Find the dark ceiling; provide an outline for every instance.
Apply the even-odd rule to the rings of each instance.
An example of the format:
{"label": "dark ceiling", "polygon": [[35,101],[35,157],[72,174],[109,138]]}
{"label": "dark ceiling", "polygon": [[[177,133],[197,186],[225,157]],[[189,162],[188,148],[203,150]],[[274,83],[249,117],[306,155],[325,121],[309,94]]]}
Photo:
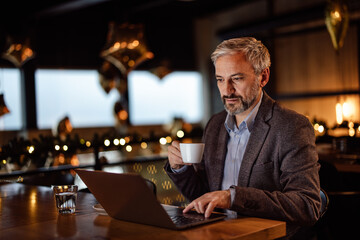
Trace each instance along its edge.
{"label": "dark ceiling", "polygon": [[193,23],[196,18],[202,17],[243,4],[249,0],[224,0],[220,1],[212,0],[132,0],[125,1],[121,0],[53,0],[43,1],[39,0],[25,1],[17,1],[13,0],[0,3],[2,13],[0,17],[1,36],[0,43],[5,48],[7,35],[16,38],[29,38],[37,56],[35,60],[37,67],[54,68],[95,68],[99,66],[102,60],[98,55],[106,42],[109,21],[120,23],[143,23],[149,50],[155,54],[155,58],[144,63],[140,67],[145,68],[158,65],[165,60],[169,60],[173,68],[185,70],[195,68]]}

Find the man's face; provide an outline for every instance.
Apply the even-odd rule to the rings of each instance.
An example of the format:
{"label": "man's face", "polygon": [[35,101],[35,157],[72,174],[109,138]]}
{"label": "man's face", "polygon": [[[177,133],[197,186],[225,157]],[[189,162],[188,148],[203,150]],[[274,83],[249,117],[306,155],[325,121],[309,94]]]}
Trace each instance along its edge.
{"label": "man's face", "polygon": [[221,97],[224,104],[225,108],[229,114],[234,115],[242,113],[254,105],[257,101],[261,90],[260,83],[261,76],[256,76],[252,66],[246,59],[244,53],[237,53],[235,54],[222,56],[217,59],[215,65],[215,71],[217,82]]}

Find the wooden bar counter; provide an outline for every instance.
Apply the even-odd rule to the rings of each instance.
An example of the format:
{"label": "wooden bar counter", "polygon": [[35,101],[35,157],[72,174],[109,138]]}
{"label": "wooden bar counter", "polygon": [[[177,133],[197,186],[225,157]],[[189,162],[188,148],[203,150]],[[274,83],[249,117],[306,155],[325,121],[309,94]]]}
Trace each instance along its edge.
{"label": "wooden bar counter", "polygon": [[275,239],[286,235],[286,231],[285,226],[285,222],[249,217],[241,217],[237,219],[231,219],[188,229],[188,230],[177,231],[156,227],[116,220],[106,215],[101,215],[92,208],[97,202],[92,193],[79,192],[78,196],[76,212],[72,215],[59,215],[56,208],[52,191],[50,187],[33,186],[16,183],[0,183],[0,239],[58,239],[62,238],[71,239],[145,239],[174,240],[179,239],[183,240],[190,239],[205,239],[209,240],[216,239]]}

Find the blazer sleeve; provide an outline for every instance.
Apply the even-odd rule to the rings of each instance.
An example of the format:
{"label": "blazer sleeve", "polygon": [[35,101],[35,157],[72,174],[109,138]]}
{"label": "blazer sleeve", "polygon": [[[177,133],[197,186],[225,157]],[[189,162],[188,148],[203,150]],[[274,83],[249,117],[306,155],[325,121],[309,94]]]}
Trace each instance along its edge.
{"label": "blazer sleeve", "polygon": [[[191,201],[199,197],[205,193],[210,191],[208,185],[204,179],[202,175],[204,171],[195,171],[194,167],[192,166],[187,167],[186,170],[178,173],[173,172],[168,161],[167,161],[164,167],[164,171],[165,170],[167,174],[177,187],[182,194],[189,200]],[[202,166],[198,166],[198,168],[202,168]]]}
{"label": "blazer sleeve", "polygon": [[[224,111],[211,117],[204,130],[204,134],[202,140],[205,144],[205,148],[203,158],[200,164],[194,164],[190,166],[184,171],[180,173],[174,173],[170,167],[169,161],[165,164],[164,169],[170,178],[174,183],[182,194],[189,200],[191,201],[210,191],[219,190],[223,170],[220,166],[222,163],[213,164],[214,156],[219,155],[214,151],[216,151],[219,138],[220,124],[222,127],[226,117],[226,112]],[[226,148],[226,140],[222,143]],[[216,175],[217,180],[214,179]]]}

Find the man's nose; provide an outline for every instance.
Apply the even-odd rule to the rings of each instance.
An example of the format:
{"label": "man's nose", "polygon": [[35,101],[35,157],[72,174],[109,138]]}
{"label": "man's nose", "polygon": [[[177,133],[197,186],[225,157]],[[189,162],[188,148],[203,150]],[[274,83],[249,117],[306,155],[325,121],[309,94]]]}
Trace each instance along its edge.
{"label": "man's nose", "polygon": [[231,80],[227,80],[225,83],[226,87],[225,85],[226,93],[226,95],[229,95],[235,92],[234,85],[233,87],[233,82]]}

